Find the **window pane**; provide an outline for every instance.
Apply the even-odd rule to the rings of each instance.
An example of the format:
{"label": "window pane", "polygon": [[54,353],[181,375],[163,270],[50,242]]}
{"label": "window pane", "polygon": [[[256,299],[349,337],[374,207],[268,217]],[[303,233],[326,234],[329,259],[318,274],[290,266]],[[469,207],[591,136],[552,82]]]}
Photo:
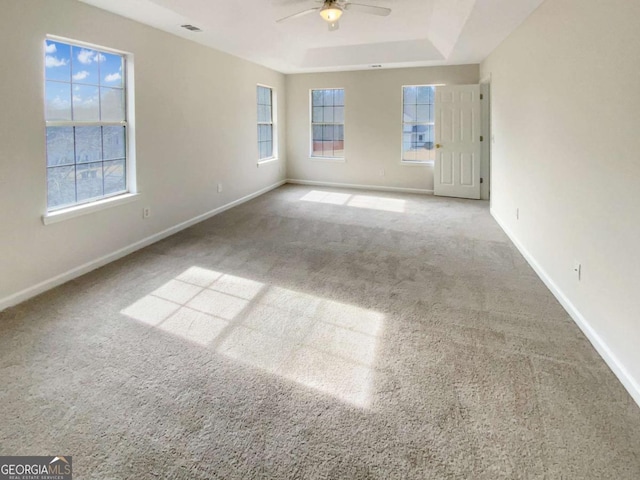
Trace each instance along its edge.
{"label": "window pane", "polygon": [[71,85],[64,83],[46,81],[46,120],[51,121],[67,121],[71,120]]}
{"label": "window pane", "polygon": [[417,103],[420,104],[426,104],[430,103],[430,91],[431,87],[425,86],[419,86],[421,87],[417,87]]}
{"label": "window pane", "polygon": [[47,80],[56,80],[66,82],[71,82],[70,74],[71,70],[70,53],[71,48],[69,45],[49,40],[45,40],[45,75]]}
{"label": "window pane", "polygon": [[47,149],[47,166],[52,166],[68,164],[74,165],[74,136],[73,127],[47,127],[46,131]]}
{"label": "window pane", "polygon": [[324,128],[320,125],[314,125],[312,131],[313,129],[313,139],[314,141],[318,140],[322,140],[322,128]]}
{"label": "window pane", "polygon": [[98,87],[81,85],[73,85],[73,119],[80,121],[99,121],[99,91]]}
{"label": "window pane", "polygon": [[76,163],[82,163],[101,161],[102,147],[101,127],[97,126],[97,127],[75,127],[76,155]]}
{"label": "window pane", "polygon": [[265,145],[266,145],[266,154],[265,158],[269,158],[273,156],[273,145],[271,141],[267,141]]}
{"label": "window pane", "polygon": [[415,104],[417,100],[417,87],[413,87],[409,86],[411,87],[404,87],[403,92],[403,103],[406,104]]}
{"label": "window pane", "polygon": [[312,105],[315,106],[323,106],[324,104],[324,98],[323,91],[321,90],[313,90],[312,93]]}
{"label": "window pane", "polygon": [[76,168],[77,196],[77,201],[79,202],[97,198],[103,196],[103,173],[102,162],[94,162],[96,163],[82,164],[78,164]]}
{"label": "window pane", "polygon": [[100,89],[101,97],[101,121],[125,121],[124,93],[124,89],[107,88],[103,87]]}
{"label": "window pane", "polygon": [[325,141],[333,141],[333,130],[334,130],[332,125],[324,125],[323,128],[322,139]]}
{"label": "window pane", "polygon": [[432,121],[429,117],[429,105],[417,105],[417,112],[416,121],[422,123],[426,123]]}
{"label": "window pane", "polygon": [[324,108],[323,106],[323,121],[329,123],[333,123],[334,121],[334,107],[329,107],[325,106]]}
{"label": "window pane", "polygon": [[264,140],[272,142],[273,140],[273,126],[271,125],[264,125]]}
{"label": "window pane", "polygon": [[267,157],[267,147],[266,142],[260,142],[259,145],[259,158],[262,159]]}
{"label": "window pane", "polygon": [[344,106],[344,89],[337,89],[339,90],[334,90],[334,105],[339,106]]}
{"label": "window pane", "polygon": [[258,108],[258,122],[271,122],[271,107],[264,105],[259,105]]}
{"label": "window pane", "polygon": [[315,123],[321,123],[323,120],[323,111],[324,107],[313,107],[312,112],[313,113],[312,117],[312,121]]}
{"label": "window pane", "polygon": [[66,166],[64,167],[55,167],[47,169],[48,197],[48,208],[52,209],[72,204],[76,202],[75,193],[75,166]]}
{"label": "window pane", "polygon": [[344,127],[341,125],[335,125],[333,135],[333,156],[340,157],[344,156]]}
{"label": "window pane", "polygon": [[324,100],[324,106],[333,106],[334,104],[334,90],[324,90],[323,92]]}
{"label": "window pane", "polygon": [[100,63],[100,84],[109,87],[124,87],[123,68],[123,59],[121,56],[107,53],[102,53],[104,61]]}
{"label": "window pane", "polygon": [[83,47],[73,46],[72,49],[72,78],[74,83],[83,83],[95,85],[99,85],[99,64],[105,60],[105,55],[94,50]]}
{"label": "window pane", "polygon": [[416,121],[417,113],[417,106],[415,105],[411,105],[405,104],[403,108],[404,108],[404,122],[414,122]]}
{"label": "window pane", "polygon": [[103,159],[105,160],[126,158],[125,127],[113,126],[105,126],[103,129],[102,145],[103,151]]}
{"label": "window pane", "polygon": [[125,191],[126,189],[126,170],[125,159],[119,160],[105,161],[103,166],[104,186],[104,194],[107,195]]}
{"label": "window pane", "polygon": [[344,123],[344,107],[335,107],[334,110],[334,122],[337,123]]}

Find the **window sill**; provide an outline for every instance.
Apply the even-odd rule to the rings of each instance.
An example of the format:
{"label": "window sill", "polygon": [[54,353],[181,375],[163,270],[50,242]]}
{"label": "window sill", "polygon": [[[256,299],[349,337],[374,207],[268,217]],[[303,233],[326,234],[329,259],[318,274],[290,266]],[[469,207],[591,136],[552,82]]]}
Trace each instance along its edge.
{"label": "window sill", "polygon": [[325,162],[336,163],[346,163],[346,159],[343,157],[321,157],[309,156],[310,160],[315,161]]}
{"label": "window sill", "polygon": [[48,225],[64,221],[73,218],[109,208],[121,205],[135,201],[139,195],[138,193],[127,193],[113,197],[82,205],[75,206],[48,213],[42,216],[42,221],[44,225]]}
{"label": "window sill", "polygon": [[280,159],[276,157],[270,157],[272,158],[263,159],[258,161],[257,163],[257,167],[265,166],[265,165],[276,162]]}
{"label": "window sill", "polygon": [[415,161],[416,162],[408,161],[399,161],[400,165],[404,166],[417,167],[422,167],[429,166],[433,167],[435,162],[433,161],[425,161],[421,162]]}

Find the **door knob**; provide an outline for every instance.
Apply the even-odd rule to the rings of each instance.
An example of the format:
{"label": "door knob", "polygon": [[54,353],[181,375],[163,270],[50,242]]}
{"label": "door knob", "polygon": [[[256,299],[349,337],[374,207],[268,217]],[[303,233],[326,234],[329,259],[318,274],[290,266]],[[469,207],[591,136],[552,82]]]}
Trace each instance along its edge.
{"label": "door knob", "polygon": [[440,144],[436,144],[436,148],[439,149],[443,146]]}

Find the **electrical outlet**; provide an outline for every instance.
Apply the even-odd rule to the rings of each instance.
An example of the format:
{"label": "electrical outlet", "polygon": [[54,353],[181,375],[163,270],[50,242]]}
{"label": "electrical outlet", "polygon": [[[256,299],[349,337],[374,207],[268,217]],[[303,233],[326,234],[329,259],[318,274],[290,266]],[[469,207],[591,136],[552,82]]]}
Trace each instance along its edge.
{"label": "electrical outlet", "polygon": [[218,183],[217,185],[217,189],[218,193],[220,193],[224,190],[223,189],[222,183]]}
{"label": "electrical outlet", "polygon": [[151,213],[150,207],[146,207],[144,208],[143,209],[143,218],[146,219],[150,217]]}
{"label": "electrical outlet", "polygon": [[581,281],[582,267],[582,266],[578,261],[574,261],[574,267],[573,269],[575,274],[578,281]]}
{"label": "electrical outlet", "polygon": [[519,208],[516,208],[516,219],[519,220]]}

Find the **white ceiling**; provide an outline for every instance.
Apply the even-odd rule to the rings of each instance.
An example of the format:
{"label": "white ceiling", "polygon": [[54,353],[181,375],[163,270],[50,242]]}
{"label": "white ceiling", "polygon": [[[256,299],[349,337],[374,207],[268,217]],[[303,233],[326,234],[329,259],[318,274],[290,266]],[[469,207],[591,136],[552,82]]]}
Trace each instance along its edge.
{"label": "white ceiling", "polygon": [[[345,11],[340,21],[340,30],[328,31],[327,24],[315,13],[276,24],[277,19],[320,5],[316,0],[79,0],[95,6],[285,73],[366,69],[373,64],[382,64],[384,68],[479,63],[529,15],[544,0],[359,0],[355,2],[391,8],[393,12],[385,18],[353,11]],[[180,28],[184,24],[194,24],[204,31],[197,34]]]}

